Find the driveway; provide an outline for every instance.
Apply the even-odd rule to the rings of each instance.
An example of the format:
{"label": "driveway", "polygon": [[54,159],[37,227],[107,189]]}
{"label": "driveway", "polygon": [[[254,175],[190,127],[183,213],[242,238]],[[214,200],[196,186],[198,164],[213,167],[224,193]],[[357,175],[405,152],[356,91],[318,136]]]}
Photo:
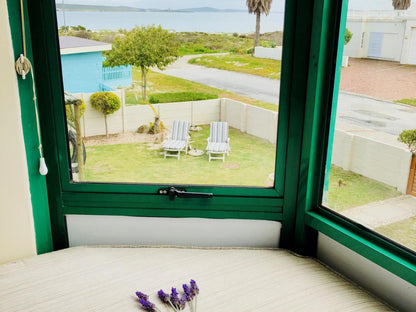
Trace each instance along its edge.
{"label": "driveway", "polygon": [[[403,90],[403,97],[413,95],[416,99],[416,66],[406,66],[391,62],[367,60],[356,60],[352,59],[348,68],[343,69],[340,90],[346,89],[350,92],[339,92],[337,119],[387,133],[397,135],[403,130],[416,128],[416,107],[394,103],[388,100],[382,100],[370,97],[374,94],[379,94],[387,98],[397,97],[397,90]],[[163,71],[158,71],[165,74],[197,82],[206,85],[274,104],[278,104],[280,84],[279,80],[272,79],[234,72],[210,68],[189,64],[188,60],[201,55],[189,55],[181,58]],[[410,82],[415,81],[411,89],[406,77],[410,77]],[[355,94],[358,92],[366,92],[367,95]],[[361,77],[368,77],[365,81]],[[386,83],[382,83],[384,76]]]}

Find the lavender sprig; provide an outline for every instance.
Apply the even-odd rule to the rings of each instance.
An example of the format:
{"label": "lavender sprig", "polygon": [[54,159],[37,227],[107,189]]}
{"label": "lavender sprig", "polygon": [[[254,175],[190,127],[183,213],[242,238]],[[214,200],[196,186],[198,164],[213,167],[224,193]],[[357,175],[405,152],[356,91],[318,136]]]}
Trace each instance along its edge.
{"label": "lavender sprig", "polygon": [[138,292],[136,292],[137,297],[138,296],[140,304],[141,304],[142,308],[143,309],[148,312],[160,312],[160,310],[151,302],[147,300],[148,296],[142,293]]}

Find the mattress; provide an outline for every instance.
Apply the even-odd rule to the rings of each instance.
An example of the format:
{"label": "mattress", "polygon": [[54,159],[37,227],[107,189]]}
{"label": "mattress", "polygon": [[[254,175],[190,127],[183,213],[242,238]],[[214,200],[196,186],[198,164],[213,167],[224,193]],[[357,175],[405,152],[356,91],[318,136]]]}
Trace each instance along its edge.
{"label": "mattress", "polygon": [[[104,247],[103,246],[70,248],[17,261],[0,266],[0,312],[29,311],[43,312],[86,311],[112,311],[123,312],[144,311],[134,292],[139,291],[148,295],[150,300],[162,311],[172,311],[169,307],[161,302],[156,293],[162,288],[168,294],[173,286],[180,292],[184,283],[188,284],[191,279],[195,280],[199,288],[197,299],[197,312],[300,311],[393,311],[388,306],[328,268],[315,259],[298,256],[287,251],[278,249],[190,248],[168,247]],[[190,305],[183,311],[192,311]]]}

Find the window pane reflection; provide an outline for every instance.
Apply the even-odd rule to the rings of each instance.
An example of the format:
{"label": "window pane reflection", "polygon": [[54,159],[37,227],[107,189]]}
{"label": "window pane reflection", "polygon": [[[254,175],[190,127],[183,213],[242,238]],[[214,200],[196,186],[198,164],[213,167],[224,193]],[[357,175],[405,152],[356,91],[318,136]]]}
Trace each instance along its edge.
{"label": "window pane reflection", "polygon": [[343,64],[336,113],[333,117],[334,129],[331,136],[328,154],[330,162],[327,166],[323,204],[333,210],[381,234],[414,251],[416,250],[416,191],[415,158],[412,152],[416,146],[416,92],[414,87],[416,83],[415,67],[416,61],[416,32],[412,22],[412,11],[395,11],[392,7],[390,11],[348,11],[346,38],[350,37],[349,42],[345,44]]}

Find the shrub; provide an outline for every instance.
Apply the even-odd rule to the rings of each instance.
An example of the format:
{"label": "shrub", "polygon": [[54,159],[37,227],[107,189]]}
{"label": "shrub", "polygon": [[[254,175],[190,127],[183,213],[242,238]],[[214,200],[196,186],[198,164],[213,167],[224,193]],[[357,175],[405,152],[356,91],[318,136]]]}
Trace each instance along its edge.
{"label": "shrub", "polygon": [[413,129],[409,130],[403,130],[400,134],[397,140],[407,145],[412,154],[416,154],[416,129]]}
{"label": "shrub", "polygon": [[[66,112],[66,116],[69,121],[73,123],[75,119],[75,114],[73,110],[73,105],[65,105]],[[81,117],[83,116],[86,110],[86,105],[84,101],[82,100],[81,99],[80,111]]]}
{"label": "shrub", "polygon": [[215,99],[218,98],[218,95],[212,94],[203,93],[191,92],[180,92],[176,93],[159,93],[151,95],[149,99],[150,103],[154,104],[161,103],[179,102],[192,101],[211,99]]}
{"label": "shrub", "polygon": [[346,45],[351,39],[353,35],[351,31],[347,28],[345,30],[344,41],[344,45]]}
{"label": "shrub", "polygon": [[92,106],[92,107],[101,112],[104,114],[105,120],[106,136],[108,137],[107,115],[112,114],[119,109],[120,109],[121,105],[120,100],[116,94],[109,92],[97,92],[93,94],[92,94],[90,98],[90,102]]}

